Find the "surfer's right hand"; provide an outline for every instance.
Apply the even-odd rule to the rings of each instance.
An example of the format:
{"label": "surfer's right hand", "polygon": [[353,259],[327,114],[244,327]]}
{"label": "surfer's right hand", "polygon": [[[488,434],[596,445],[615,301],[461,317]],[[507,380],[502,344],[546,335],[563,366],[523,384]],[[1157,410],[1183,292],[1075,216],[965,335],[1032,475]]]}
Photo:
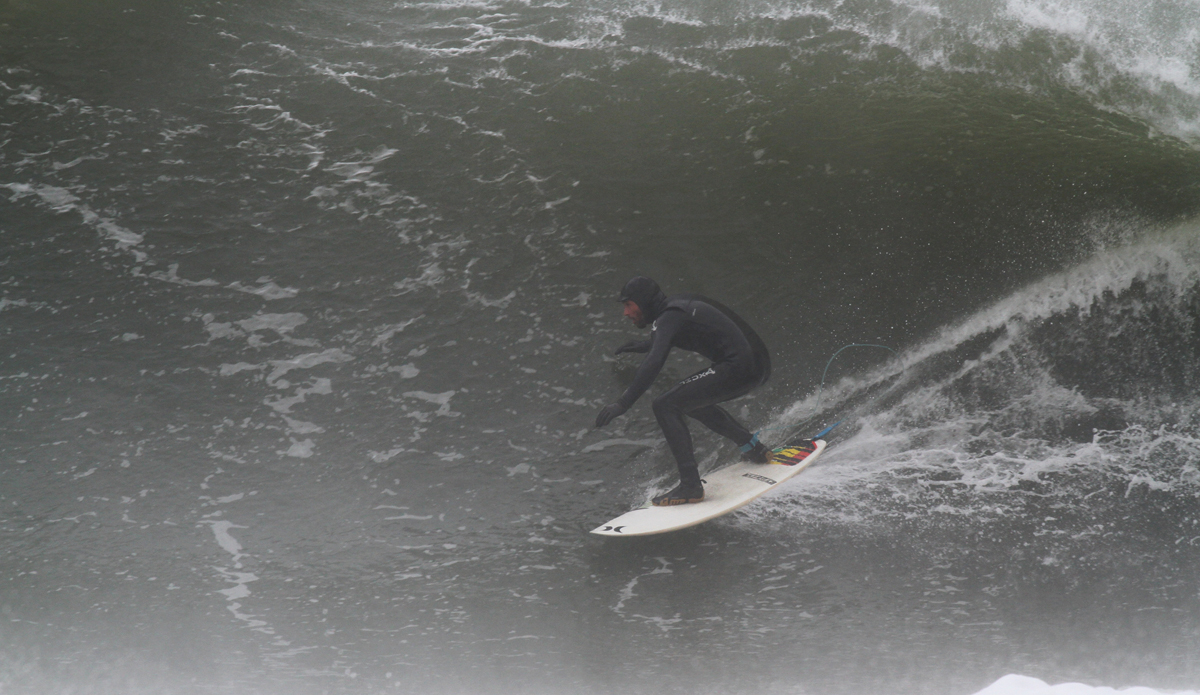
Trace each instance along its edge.
{"label": "surfer's right hand", "polygon": [[627,408],[619,403],[613,403],[604,407],[597,416],[595,426],[599,428],[603,427],[616,417],[626,412]]}

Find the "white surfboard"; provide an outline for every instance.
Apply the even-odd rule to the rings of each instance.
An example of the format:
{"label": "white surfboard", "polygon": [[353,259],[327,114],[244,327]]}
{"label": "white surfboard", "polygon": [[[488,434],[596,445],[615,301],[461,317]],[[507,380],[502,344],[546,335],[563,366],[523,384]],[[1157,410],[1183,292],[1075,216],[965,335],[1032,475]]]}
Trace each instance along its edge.
{"label": "white surfboard", "polygon": [[699,524],[738,509],[797,475],[819,457],[826,445],[825,440],[815,440],[813,450],[794,464],[738,462],[705,475],[705,496],[702,502],[668,507],[656,507],[647,502],[644,506],[625,513],[592,530],[593,534],[608,536],[641,536],[670,532]]}

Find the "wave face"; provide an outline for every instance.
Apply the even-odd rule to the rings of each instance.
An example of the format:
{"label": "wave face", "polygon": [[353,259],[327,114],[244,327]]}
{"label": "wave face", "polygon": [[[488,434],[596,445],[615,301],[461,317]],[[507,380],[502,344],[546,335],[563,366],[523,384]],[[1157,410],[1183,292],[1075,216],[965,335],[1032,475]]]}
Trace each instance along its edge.
{"label": "wave face", "polygon": [[[44,2],[0,6],[0,410],[0,623],[0,690],[36,693],[682,692],[967,694],[1019,672],[1030,681],[1180,690],[1197,684],[1200,466],[1200,72],[1196,2],[893,0],[302,2]],[[635,336],[613,299],[626,278],[638,274],[719,299],[745,316],[772,349],[773,381],[730,408],[774,444],[842,420],[822,461],[780,493],[719,521],[665,537],[612,544],[586,532],[673,482],[674,466],[644,402],[601,431],[593,417],[631,382],[637,361],[610,352]],[[703,467],[733,458],[729,444],[694,431]],[[661,390],[704,365],[675,354],[655,388]]]}

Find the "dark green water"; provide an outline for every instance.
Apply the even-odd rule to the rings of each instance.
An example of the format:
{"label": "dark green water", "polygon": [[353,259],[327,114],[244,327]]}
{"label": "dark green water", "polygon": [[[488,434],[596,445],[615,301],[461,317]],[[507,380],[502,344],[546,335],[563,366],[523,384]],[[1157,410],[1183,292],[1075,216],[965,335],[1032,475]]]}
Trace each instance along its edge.
{"label": "dark green water", "polygon": [[[323,2],[10,2],[0,5],[0,607],[0,691],[18,693],[389,693],[632,692],[970,695],[1012,672],[1055,683],[1197,689],[1200,640],[1200,162],[1195,3],[1054,2]],[[717,522],[660,538],[611,542],[586,532],[672,481],[673,465],[645,403],[599,432],[594,413],[624,389],[638,363],[610,352],[634,336],[612,299],[633,274],[720,299],[747,317],[773,350],[773,381],[732,408],[771,443],[843,419],[823,460],[780,493]],[[703,467],[730,460],[732,447],[696,431]],[[695,358],[675,354],[656,389],[695,370]]]}

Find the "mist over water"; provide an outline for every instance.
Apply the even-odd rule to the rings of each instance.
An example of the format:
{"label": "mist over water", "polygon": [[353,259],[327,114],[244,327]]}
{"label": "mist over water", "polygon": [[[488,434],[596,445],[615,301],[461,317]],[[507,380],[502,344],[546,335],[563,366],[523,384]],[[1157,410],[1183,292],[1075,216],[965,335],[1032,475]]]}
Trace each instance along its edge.
{"label": "mist over water", "polygon": [[[158,3],[130,0],[83,8],[64,2],[0,4],[0,660],[0,691],[18,693],[411,693],[608,692],[972,694],[1010,673],[1053,683],[1182,691],[1200,684],[1200,514],[1200,176],[1196,2],[742,2]],[[771,445],[842,420],[820,462],[776,494],[715,522],[667,536],[617,542],[586,532],[673,483],[674,464],[644,403],[600,431],[594,414],[627,386],[638,362],[610,352],[634,336],[613,297],[633,274],[715,297],[744,314],[773,350],[773,381],[731,407]],[[693,427],[702,468],[728,463],[737,451]],[[664,389],[702,363],[676,353],[654,389]]]}

